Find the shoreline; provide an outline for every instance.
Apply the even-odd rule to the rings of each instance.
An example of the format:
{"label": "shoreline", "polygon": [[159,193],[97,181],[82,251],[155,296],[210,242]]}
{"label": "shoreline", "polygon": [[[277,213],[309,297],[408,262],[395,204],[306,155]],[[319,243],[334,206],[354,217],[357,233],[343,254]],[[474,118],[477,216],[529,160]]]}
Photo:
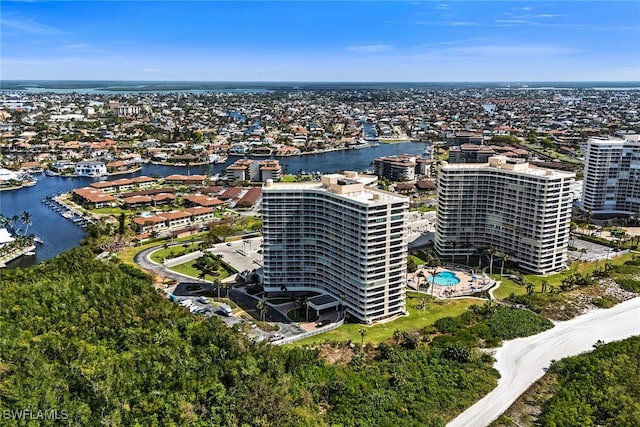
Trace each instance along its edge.
{"label": "shoreline", "polygon": [[461,427],[471,425],[489,425],[509,408],[528,388],[545,374],[545,370],[553,361],[572,356],[591,350],[598,339],[608,342],[621,340],[640,334],[640,330],[637,325],[638,310],[640,310],[640,297],[636,297],[606,309],[595,309],[569,320],[555,323],[553,328],[532,336],[506,341],[496,349],[494,367],[501,375],[496,388],[448,423],[447,427]]}

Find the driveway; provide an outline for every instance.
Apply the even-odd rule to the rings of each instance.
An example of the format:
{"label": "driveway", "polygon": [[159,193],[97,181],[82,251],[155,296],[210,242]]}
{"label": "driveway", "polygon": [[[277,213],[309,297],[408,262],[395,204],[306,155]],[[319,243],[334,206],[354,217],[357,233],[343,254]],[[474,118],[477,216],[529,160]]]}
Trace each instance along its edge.
{"label": "driveway", "polygon": [[640,296],[606,309],[595,310],[565,322],[557,322],[554,328],[533,336],[507,341],[497,350],[495,368],[499,371],[501,376],[495,389],[448,424],[447,427],[480,427],[488,425],[508,409],[519,396],[523,393],[536,381],[544,375],[545,369],[550,365],[552,360],[557,360],[591,350],[596,341],[601,340],[606,343],[623,339],[640,334]]}
{"label": "driveway", "polygon": [[[261,238],[254,238],[245,243],[241,241],[232,242],[231,247],[224,243],[218,244],[208,250],[216,254],[222,254],[224,260],[240,271],[244,269],[255,269],[261,267],[261,255],[257,251],[260,247]],[[162,244],[139,252],[134,258],[134,262],[141,267],[162,277],[174,280],[178,283],[189,282],[199,282],[195,278],[172,271],[148,259],[151,253],[162,248]],[[285,337],[293,336],[305,332],[302,328],[273,307],[269,307],[266,315],[266,319],[277,324],[279,328],[279,332]],[[255,310],[259,299],[246,293],[243,288],[236,287],[229,290],[229,298],[248,311]],[[224,322],[231,325],[242,321],[232,316],[219,316]],[[238,248],[243,253],[237,252]]]}

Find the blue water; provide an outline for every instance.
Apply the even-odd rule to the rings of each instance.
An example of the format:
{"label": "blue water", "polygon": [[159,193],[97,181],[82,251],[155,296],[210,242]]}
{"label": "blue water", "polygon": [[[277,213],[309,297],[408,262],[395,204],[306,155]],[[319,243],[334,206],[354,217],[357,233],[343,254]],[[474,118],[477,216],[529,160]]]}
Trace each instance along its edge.
{"label": "blue water", "polygon": [[427,279],[429,283],[434,283],[441,286],[454,286],[460,283],[460,279],[456,275],[454,272],[447,271],[443,271],[436,274],[434,280],[431,274],[427,275]]}
{"label": "blue water", "polygon": [[[35,186],[12,191],[0,191],[0,213],[8,218],[19,214],[23,211],[29,212],[32,218],[32,224],[28,230],[28,234],[34,234],[44,241],[44,245],[38,245],[35,256],[23,257],[9,264],[9,267],[22,267],[32,265],[51,258],[78,245],[85,235],[83,229],[46,206],[42,201],[47,196],[67,192],[75,188],[83,187],[101,179],[81,177],[72,178],[50,177],[43,174],[35,176],[39,181]],[[426,143],[408,142],[393,144],[381,144],[375,147],[310,155],[293,156],[279,159],[286,173],[296,174],[302,171],[311,172],[332,173],[343,170],[363,171],[370,168],[373,158],[398,154],[422,154]],[[173,174],[203,174],[207,175],[224,174],[226,166],[240,158],[230,156],[224,164],[181,167],[158,165],[144,165],[141,171],[132,174],[115,176],[109,179],[139,176],[167,176]]]}

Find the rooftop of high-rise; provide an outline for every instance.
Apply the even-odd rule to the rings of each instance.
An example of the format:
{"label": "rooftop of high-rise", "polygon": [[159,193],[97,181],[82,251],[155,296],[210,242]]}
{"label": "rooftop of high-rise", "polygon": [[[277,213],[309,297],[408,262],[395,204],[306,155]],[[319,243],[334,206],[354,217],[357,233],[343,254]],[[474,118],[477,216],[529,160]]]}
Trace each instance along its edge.
{"label": "rooftop of high-rise", "polygon": [[559,177],[575,177],[575,173],[566,171],[537,167],[526,162],[504,156],[493,156],[489,158],[487,163],[454,163],[442,162],[440,167],[447,169],[481,169],[492,168],[515,172],[523,174],[538,176]]}
{"label": "rooftop of high-rise", "polygon": [[409,199],[406,197],[370,186],[377,181],[377,177],[369,175],[360,175],[356,172],[347,171],[342,174],[332,174],[322,175],[320,181],[298,182],[294,183],[274,182],[269,180],[264,184],[263,189],[303,190],[305,189],[330,192],[342,196],[351,200],[367,204],[372,204],[384,201],[396,201],[403,202]]}

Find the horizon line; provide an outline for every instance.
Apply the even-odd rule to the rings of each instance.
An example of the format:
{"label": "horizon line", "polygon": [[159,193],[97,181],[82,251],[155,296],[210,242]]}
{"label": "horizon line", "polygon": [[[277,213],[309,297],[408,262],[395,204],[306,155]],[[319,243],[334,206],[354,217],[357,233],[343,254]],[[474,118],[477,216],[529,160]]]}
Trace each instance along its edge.
{"label": "horizon line", "polygon": [[441,80],[406,81],[394,80],[138,80],[134,79],[130,80],[116,79],[0,79],[0,82],[56,82],[60,81],[69,82],[163,82],[186,83],[541,83],[584,82],[595,83],[599,82],[614,83],[640,83],[640,80],[453,80],[449,81]]}

